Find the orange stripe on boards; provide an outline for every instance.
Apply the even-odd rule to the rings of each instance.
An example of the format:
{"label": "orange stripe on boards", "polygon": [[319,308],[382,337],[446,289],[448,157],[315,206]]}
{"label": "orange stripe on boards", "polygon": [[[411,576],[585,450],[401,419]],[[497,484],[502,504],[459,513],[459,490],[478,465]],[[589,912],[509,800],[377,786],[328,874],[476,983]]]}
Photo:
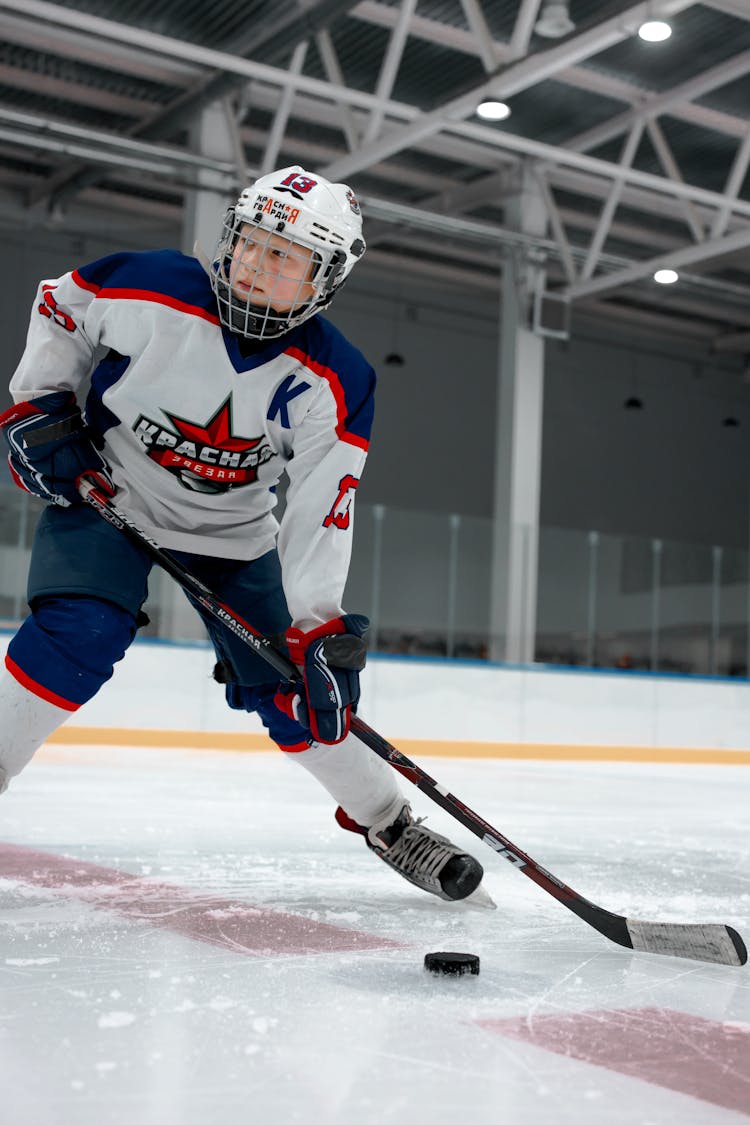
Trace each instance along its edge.
{"label": "orange stripe on boards", "polygon": [[120,746],[254,751],[274,751],[278,749],[268,736],[262,733],[189,731],[90,727],[77,727],[66,724],[54,732],[47,740],[47,744]]}
{"label": "orange stripe on boards", "polygon": [[408,756],[426,756],[499,759],[553,760],[564,761],[634,761],[658,763],[703,764],[750,764],[750,750],[735,750],[704,748],[659,747],[541,744],[433,742],[426,740],[399,740],[398,747]]}
{"label": "orange stripe on boards", "polygon": [[[462,742],[431,740],[397,739],[394,744],[408,757],[453,757],[483,759],[514,759],[568,761],[627,761],[686,764],[717,764],[750,765],[750,750],[737,750],[702,748],[620,746]],[[97,745],[251,751],[273,751],[278,748],[264,733],[213,731],[193,731],[84,727],[77,727],[66,724],[51,735],[47,743],[71,745]]]}

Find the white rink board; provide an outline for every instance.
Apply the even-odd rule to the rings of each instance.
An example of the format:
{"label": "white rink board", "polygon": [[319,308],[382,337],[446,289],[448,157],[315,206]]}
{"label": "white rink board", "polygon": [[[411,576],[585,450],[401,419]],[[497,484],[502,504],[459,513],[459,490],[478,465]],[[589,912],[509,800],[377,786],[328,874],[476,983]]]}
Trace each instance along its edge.
{"label": "white rink board", "polygon": [[[513,668],[448,661],[373,657],[365,671],[362,717],[389,739],[594,746],[731,749],[750,749],[750,685],[746,681],[548,669],[544,667]],[[222,689],[212,681],[213,654],[207,646],[144,642],[135,642],[108,684],[70,719],[77,726],[262,733],[263,728],[257,716],[233,712],[225,706]],[[10,635],[0,636],[0,651],[4,654]]]}

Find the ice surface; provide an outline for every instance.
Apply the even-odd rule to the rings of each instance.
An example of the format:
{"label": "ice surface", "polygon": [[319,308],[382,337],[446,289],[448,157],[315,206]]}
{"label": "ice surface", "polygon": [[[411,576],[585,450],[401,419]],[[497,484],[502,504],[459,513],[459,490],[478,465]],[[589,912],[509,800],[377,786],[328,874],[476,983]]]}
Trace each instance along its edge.
{"label": "ice surface", "polygon": [[[358,1125],[729,1125],[750,1119],[750,973],[739,969],[628,952],[597,934],[414,790],[415,810],[482,859],[496,912],[440,902],[404,883],[365,848],[361,839],[336,827],[329,800],[308,776],[280,755],[95,748],[46,749],[0,800],[0,1125],[204,1125],[208,1121]],[[728,923],[750,937],[750,848],[746,767],[424,760],[426,769],[551,872],[603,907],[649,920]],[[479,977],[435,978],[422,969],[426,951],[472,951],[482,957]]]}

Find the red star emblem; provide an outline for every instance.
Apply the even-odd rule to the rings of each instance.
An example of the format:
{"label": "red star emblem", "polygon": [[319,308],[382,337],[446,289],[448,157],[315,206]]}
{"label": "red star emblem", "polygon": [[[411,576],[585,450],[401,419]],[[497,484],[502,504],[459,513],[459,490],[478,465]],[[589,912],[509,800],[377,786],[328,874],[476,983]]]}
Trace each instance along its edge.
{"label": "red star emblem", "polygon": [[187,440],[199,445],[204,445],[230,452],[244,452],[254,448],[264,439],[260,437],[252,439],[235,436],[232,432],[231,393],[223,404],[219,407],[213,416],[202,426],[166,412],[178,433]]}

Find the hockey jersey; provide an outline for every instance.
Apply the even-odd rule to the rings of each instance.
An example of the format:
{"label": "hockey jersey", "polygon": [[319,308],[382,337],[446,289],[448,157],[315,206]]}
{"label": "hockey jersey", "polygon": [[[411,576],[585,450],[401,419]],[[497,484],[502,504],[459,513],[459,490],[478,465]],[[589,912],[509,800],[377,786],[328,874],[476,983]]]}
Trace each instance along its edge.
{"label": "hockey jersey", "polygon": [[[339,615],[351,554],[354,496],[366,458],[373,415],[374,371],[360,353],[321,315],[247,356],[237,337],[221,325],[209,279],[199,261],[171,250],[113,254],[40,285],[32,311],[26,349],[10,384],[15,402],[65,388],[74,391],[103,447],[117,490],[116,504],[163,547],[206,555],[251,560],[278,545],[286,598],[295,625],[306,629]],[[290,482],[281,527],[274,518],[275,489],[284,469]]]}

